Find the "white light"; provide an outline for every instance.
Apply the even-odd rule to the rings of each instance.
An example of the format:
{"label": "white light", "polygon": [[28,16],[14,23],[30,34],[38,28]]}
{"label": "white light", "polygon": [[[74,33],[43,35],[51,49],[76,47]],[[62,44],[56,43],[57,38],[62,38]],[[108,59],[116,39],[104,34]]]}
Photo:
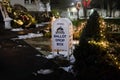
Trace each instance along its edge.
{"label": "white light", "polygon": [[71,5],[72,6],[75,4],[72,2]]}
{"label": "white light", "polygon": [[74,7],[72,8],[71,9],[72,12],[76,12],[76,8]]}

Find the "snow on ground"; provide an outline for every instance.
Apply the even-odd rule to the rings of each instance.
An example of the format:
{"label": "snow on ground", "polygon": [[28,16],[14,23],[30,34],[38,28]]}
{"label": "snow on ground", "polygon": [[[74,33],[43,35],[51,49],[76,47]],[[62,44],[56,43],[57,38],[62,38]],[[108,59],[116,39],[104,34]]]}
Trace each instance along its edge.
{"label": "snow on ground", "polygon": [[20,28],[14,28],[10,30],[13,31],[21,31],[25,29]]}
{"label": "snow on ground", "polygon": [[53,70],[47,69],[41,69],[36,72],[39,74],[49,74],[53,72]]}
{"label": "snow on ground", "polygon": [[65,71],[73,73],[73,67],[72,63],[76,62],[75,61],[75,59],[73,55],[71,53],[70,55],[65,52],[60,52],[59,54],[55,52],[53,54],[51,51],[50,55],[47,55],[46,58],[48,59],[52,59],[56,57],[63,59],[69,60],[68,61],[72,64],[66,67],[61,67],[63,66],[59,67],[65,70]]}
{"label": "snow on ground", "polygon": [[[18,38],[15,39],[25,39],[38,37],[42,37],[44,35],[41,33],[29,33],[25,35],[19,35]],[[23,31],[23,29],[21,28],[15,28],[11,29],[11,31]]]}
{"label": "snow on ground", "polygon": [[26,35],[22,35],[18,36],[18,39],[25,39],[38,37],[42,37],[44,35],[41,33],[36,34],[34,33],[29,33]]}
{"label": "snow on ground", "polygon": [[[18,35],[18,38],[15,39],[25,39],[38,37],[42,37],[44,35],[41,33],[29,33],[25,35]],[[22,31],[24,29],[20,28],[14,28],[16,29],[11,29],[11,31]]]}
{"label": "snow on ground", "polygon": [[37,70],[37,72],[33,72],[33,73],[36,77],[39,73],[40,74],[46,75],[51,73],[55,71],[48,69],[39,69],[41,70]]}
{"label": "snow on ground", "polygon": [[71,65],[67,67],[59,67],[68,72],[69,72],[73,73],[73,69],[72,71],[73,66]]}
{"label": "snow on ground", "polygon": [[[75,61],[75,59],[72,53],[72,51],[69,55],[68,53],[63,51],[64,52],[59,52],[59,54],[56,52],[50,52],[50,54],[46,56],[44,56],[48,59],[52,59],[56,57],[63,59],[65,59],[69,61],[70,63],[74,63]],[[36,33],[38,34],[33,33],[29,33],[26,35],[19,35],[17,39],[25,39],[30,38],[41,37],[44,35],[41,33]],[[46,69],[45,70],[41,69],[40,71],[39,69],[35,74],[34,72],[35,76],[37,72],[37,74],[48,74],[54,72],[52,70]],[[72,68],[73,66],[74,65],[70,65],[66,67],[62,67],[61,65],[60,69],[61,68],[68,72],[73,72]],[[73,41],[73,49],[75,49],[75,48],[74,44],[78,44],[80,42],[76,40],[77,41]],[[16,28],[18,29],[12,29],[12,31],[19,31],[24,30],[20,28]],[[42,55],[37,54],[39,55],[35,55],[39,57],[40,56]],[[41,49],[40,47],[39,49]]]}
{"label": "snow on ground", "polygon": [[73,55],[71,53],[70,55],[63,51],[58,54],[57,52],[52,53],[54,52],[52,52],[48,55],[45,57],[48,59],[52,59],[56,57],[63,58],[70,61],[72,63],[76,62],[75,61],[75,59]]}

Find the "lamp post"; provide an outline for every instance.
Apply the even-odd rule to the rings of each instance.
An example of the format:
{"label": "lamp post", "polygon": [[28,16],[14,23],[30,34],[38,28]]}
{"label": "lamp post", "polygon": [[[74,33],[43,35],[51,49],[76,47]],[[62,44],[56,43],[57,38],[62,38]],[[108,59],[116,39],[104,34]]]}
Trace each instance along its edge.
{"label": "lamp post", "polygon": [[91,0],[82,0],[83,8],[84,13],[84,17],[87,18],[87,8],[89,7]]}
{"label": "lamp post", "polygon": [[10,6],[10,1],[8,0],[2,0],[3,6],[0,7],[4,10],[1,10],[4,20],[5,25],[5,29],[11,29],[12,28],[10,23],[12,19],[13,18],[10,18],[7,12],[7,7]]}
{"label": "lamp post", "polygon": [[77,20],[79,20],[79,11],[81,6],[81,2],[77,1],[79,2],[76,2],[76,6],[77,12]]}

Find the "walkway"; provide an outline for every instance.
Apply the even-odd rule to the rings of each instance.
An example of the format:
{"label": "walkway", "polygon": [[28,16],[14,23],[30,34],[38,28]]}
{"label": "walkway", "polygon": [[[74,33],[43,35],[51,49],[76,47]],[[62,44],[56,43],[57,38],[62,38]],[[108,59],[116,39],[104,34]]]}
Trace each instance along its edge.
{"label": "walkway", "polygon": [[4,31],[0,32],[0,80],[74,80],[74,78],[72,74],[65,71],[59,68],[59,66],[50,60],[46,59],[43,54],[38,51],[22,40],[13,39],[11,38],[15,38],[17,36],[16,33],[9,30],[2,30]]}

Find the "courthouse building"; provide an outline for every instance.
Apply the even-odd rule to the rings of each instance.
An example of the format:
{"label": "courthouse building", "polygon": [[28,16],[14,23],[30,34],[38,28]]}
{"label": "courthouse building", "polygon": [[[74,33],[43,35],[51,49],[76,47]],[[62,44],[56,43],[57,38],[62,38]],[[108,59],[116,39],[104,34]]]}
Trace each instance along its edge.
{"label": "courthouse building", "polygon": [[[1,1],[8,2],[6,1],[10,2],[11,5],[18,4],[19,4],[25,7],[25,9],[26,7],[28,11],[44,11],[42,12],[46,11],[44,10],[51,11],[50,3],[49,2],[44,5],[40,0],[0,0]],[[46,4],[46,8],[45,6]]]}

